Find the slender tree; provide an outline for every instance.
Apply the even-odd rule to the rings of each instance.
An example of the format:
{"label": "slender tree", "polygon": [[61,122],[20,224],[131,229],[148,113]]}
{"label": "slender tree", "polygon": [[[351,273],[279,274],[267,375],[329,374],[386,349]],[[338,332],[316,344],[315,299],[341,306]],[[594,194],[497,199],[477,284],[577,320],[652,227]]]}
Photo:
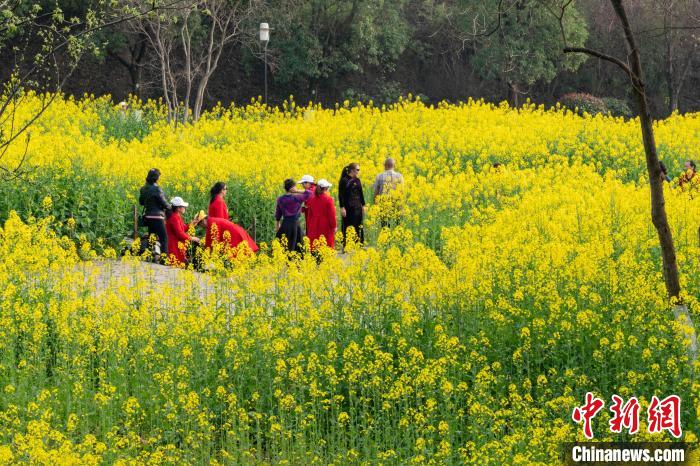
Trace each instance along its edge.
{"label": "slender tree", "polygon": [[667,294],[673,303],[676,316],[682,324],[693,330],[687,335],[690,341],[689,350],[692,360],[696,359],[697,343],[694,328],[686,306],[682,300],[678,266],[673,239],[666,212],[661,171],[654,135],[653,124],[647,98],[639,48],[622,0],[610,0],[620,24],[627,50],[627,57],[625,61],[602,52],[584,47],[564,47],[564,53],[582,53],[616,64],[628,77],[637,106],[641,128],[651,195],[651,219],[656,230],[662,252],[663,274]]}
{"label": "slender tree", "polygon": [[649,37],[651,44],[657,47],[650,47],[652,54],[658,57],[658,71],[662,74],[666,89],[666,101],[669,113],[679,110],[681,95],[687,84],[691,69],[694,63],[700,56],[700,38],[698,34],[700,27],[700,3],[696,0],[649,0],[639,3],[636,8],[643,8],[641,20],[644,25],[643,34]]}
{"label": "slender tree", "polygon": [[[229,44],[241,43],[245,30],[243,26],[256,12],[262,0],[178,0],[169,8],[150,15],[141,16],[138,21],[132,23],[138,32],[147,38],[156,59],[165,101],[168,107],[170,121],[198,120],[202,112],[206,90],[210,80],[218,66],[224,50]],[[122,7],[128,12],[133,11],[142,2],[135,0],[127,0]]]}

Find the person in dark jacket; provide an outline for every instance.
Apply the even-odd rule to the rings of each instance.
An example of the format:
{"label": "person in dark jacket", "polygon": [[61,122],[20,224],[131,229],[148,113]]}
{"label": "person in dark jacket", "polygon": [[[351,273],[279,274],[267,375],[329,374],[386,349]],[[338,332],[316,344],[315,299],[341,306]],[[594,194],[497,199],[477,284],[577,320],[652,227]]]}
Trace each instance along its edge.
{"label": "person in dark jacket", "polygon": [[148,230],[149,235],[156,235],[160,244],[160,251],[165,254],[161,257],[166,257],[168,249],[168,241],[166,227],[166,211],[170,210],[171,206],[166,199],[163,191],[157,183],[160,177],[160,172],[156,167],[148,171],[145,185],[140,189],[139,204],[145,208],[143,213],[144,223]]}
{"label": "person in dark jacket", "polygon": [[343,246],[345,246],[347,236],[346,234],[348,227],[353,227],[361,244],[364,243],[363,217],[366,207],[362,185],[359,176],[360,168],[358,163],[352,163],[346,167],[345,172],[341,178],[338,193],[341,215],[343,239]]}

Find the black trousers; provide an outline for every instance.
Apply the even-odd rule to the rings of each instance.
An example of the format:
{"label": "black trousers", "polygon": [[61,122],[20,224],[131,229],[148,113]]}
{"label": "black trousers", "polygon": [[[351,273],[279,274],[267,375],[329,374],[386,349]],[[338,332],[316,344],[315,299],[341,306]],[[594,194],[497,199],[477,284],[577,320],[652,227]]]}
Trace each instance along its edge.
{"label": "black trousers", "polygon": [[166,229],[165,220],[163,219],[148,218],[144,218],[145,225],[148,229],[149,236],[150,234],[156,235],[160,244],[160,248],[161,254],[167,256],[168,252],[168,241]]}
{"label": "black trousers", "polygon": [[300,224],[299,218],[291,217],[284,217],[279,229],[276,234],[276,238],[281,240],[283,236],[287,238],[287,249],[290,251],[296,251],[301,252],[303,247],[303,235]]}
{"label": "black trousers", "polygon": [[346,216],[342,218],[341,224],[343,236],[343,246],[345,246],[347,237],[346,232],[347,228],[354,227],[357,236],[361,245],[364,243],[363,213],[362,208],[356,209],[346,208]]}

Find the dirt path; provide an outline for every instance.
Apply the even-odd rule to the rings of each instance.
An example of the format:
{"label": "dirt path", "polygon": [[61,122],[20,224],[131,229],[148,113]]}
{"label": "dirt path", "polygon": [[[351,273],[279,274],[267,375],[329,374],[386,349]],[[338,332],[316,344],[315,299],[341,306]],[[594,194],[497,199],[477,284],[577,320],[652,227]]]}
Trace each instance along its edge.
{"label": "dirt path", "polygon": [[200,297],[203,302],[214,292],[214,284],[211,276],[202,273],[154,264],[150,262],[100,259],[96,261],[82,262],[76,265],[75,270],[84,274],[84,286],[90,287],[92,292],[97,296],[110,289],[126,286],[139,291],[143,296],[157,292],[164,286],[177,287]]}
{"label": "dirt path", "polygon": [[[91,288],[94,295],[99,295],[111,288],[122,286],[127,286],[141,291],[142,295],[151,294],[166,285],[170,287],[177,287],[199,296],[203,302],[225,284],[220,278],[215,278],[209,274],[160,265],[150,262],[134,260],[122,260],[98,259],[100,260],[81,262],[75,266],[75,270],[84,274],[84,286]],[[339,255],[346,264],[352,259],[353,253]]]}

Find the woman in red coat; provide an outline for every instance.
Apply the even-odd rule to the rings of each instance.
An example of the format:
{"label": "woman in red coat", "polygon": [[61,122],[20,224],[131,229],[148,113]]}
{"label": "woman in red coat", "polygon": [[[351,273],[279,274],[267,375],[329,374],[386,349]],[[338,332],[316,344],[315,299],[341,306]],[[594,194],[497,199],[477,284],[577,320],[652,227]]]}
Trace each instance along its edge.
{"label": "woman in red coat", "polygon": [[196,217],[190,225],[185,224],[182,216],[189,205],[180,197],[176,197],[171,200],[172,210],[166,222],[166,231],[168,239],[168,257],[170,262],[176,266],[183,266],[187,264],[187,260],[185,252],[187,247],[187,242],[200,243],[199,237],[189,235],[187,232],[188,228],[197,224],[200,220]]}
{"label": "woman in red coat", "polygon": [[206,229],[205,246],[210,249],[215,242],[222,243],[228,238],[228,245],[232,248],[236,248],[240,243],[245,241],[253,252],[257,252],[259,248],[255,242],[250,236],[244,228],[224,218],[208,217],[202,221],[203,225]]}
{"label": "woman in red coat", "polygon": [[326,179],[320,179],[317,184],[316,195],[306,202],[307,210],[307,235],[310,241],[312,250],[314,249],[314,243],[323,236],[328,247],[334,248],[334,238],[337,227],[336,211],[333,199],[328,193],[331,184]]}
{"label": "woman in red coat", "polygon": [[228,220],[230,220],[228,209],[224,197],[227,191],[227,187],[225,183],[221,182],[217,182],[210,190],[210,202],[208,210],[208,216],[211,218],[222,218]]}

